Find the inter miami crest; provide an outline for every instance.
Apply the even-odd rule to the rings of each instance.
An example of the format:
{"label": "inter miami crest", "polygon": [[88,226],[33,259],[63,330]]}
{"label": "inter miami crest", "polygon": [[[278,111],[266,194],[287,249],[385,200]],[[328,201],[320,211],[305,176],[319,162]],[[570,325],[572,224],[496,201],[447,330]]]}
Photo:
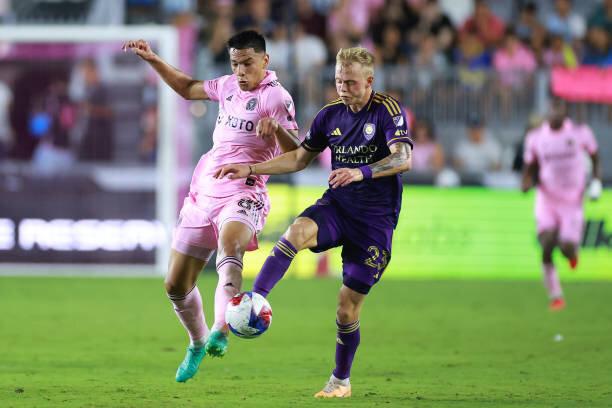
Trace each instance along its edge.
{"label": "inter miami crest", "polygon": [[375,125],[372,123],[366,123],[363,128],[363,133],[365,137],[368,141],[372,139],[375,133]]}
{"label": "inter miami crest", "polygon": [[257,104],[257,100],[256,98],[252,98],[247,102],[246,106],[246,110],[249,111],[253,111],[255,108]]}

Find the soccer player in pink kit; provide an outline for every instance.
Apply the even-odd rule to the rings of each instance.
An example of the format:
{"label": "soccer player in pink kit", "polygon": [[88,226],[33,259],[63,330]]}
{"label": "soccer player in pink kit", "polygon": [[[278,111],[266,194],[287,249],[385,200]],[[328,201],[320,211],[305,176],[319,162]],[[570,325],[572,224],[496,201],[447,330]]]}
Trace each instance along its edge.
{"label": "soccer player in pink kit", "polygon": [[[290,95],[279,83],[274,72],[267,70],[269,60],[264,39],[259,33],[249,30],[234,35],[227,43],[233,75],[227,75],[211,80],[195,80],[161,60],[144,40],[129,41],[124,46],[149,63],[169,86],[185,99],[213,100],[219,102],[219,111],[213,136],[214,144],[211,150],[202,157],[194,170],[189,193],[184,202],[174,234],[168,274],[165,280],[166,292],[179,319],[189,334],[191,341],[184,360],[177,370],[176,381],[185,382],[196,374],[202,359],[206,354],[219,357],[226,353],[228,328],[225,319],[225,311],[230,298],[240,292],[242,280],[242,261],[244,253],[258,248],[256,234],[262,230],[269,208],[266,185],[269,176],[251,175],[245,180],[216,179],[212,176],[225,163],[249,163],[265,161],[297,148],[299,144],[294,104]],[[200,293],[196,284],[199,273],[216,250],[218,250],[216,266],[219,278],[215,294],[215,320],[210,333],[205,320]]]}
{"label": "soccer player in pink kit", "polygon": [[551,106],[549,120],[527,134],[524,150],[524,159],[525,165],[522,181],[522,189],[525,193],[532,187],[535,175],[538,174],[535,208],[535,214],[538,236],[542,251],[542,267],[544,282],[550,298],[550,310],[559,310],[564,309],[565,303],[558,275],[552,259],[552,254],[557,245],[568,260],[573,270],[578,264],[578,248],[581,242],[583,225],[583,195],[586,184],[587,169],[585,165],[585,152],[591,157],[593,171],[593,177],[589,189],[590,199],[598,199],[602,190],[597,142],[590,128],[585,125],[578,125],[568,118],[566,103],[560,99],[553,99]]}

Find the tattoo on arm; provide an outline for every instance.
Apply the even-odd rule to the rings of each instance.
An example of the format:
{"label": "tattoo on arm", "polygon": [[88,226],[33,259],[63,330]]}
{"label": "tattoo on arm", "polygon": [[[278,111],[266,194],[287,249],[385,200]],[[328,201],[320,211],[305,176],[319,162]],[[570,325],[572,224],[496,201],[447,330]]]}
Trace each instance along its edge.
{"label": "tattoo on arm", "polygon": [[381,160],[370,165],[370,167],[374,176],[386,176],[396,174],[405,170],[404,166],[410,161],[411,155],[411,149],[409,144],[405,143],[397,143],[392,146],[397,148],[392,148],[391,154]]}

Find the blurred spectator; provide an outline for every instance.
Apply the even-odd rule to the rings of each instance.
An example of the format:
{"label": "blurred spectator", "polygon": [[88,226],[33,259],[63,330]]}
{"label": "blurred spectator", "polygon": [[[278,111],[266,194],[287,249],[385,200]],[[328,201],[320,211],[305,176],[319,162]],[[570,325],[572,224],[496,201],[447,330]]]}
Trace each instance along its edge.
{"label": "blurred spectator", "polygon": [[236,7],[235,9],[238,13],[234,19],[234,27],[236,31],[239,31],[247,29],[253,29],[261,33],[265,36],[270,36],[274,29],[276,24],[271,17],[270,0],[246,0],[246,7]]}
{"label": "blurred spectator", "polygon": [[337,0],[335,7],[331,11],[328,18],[328,39],[337,36],[347,37],[352,41],[358,40],[363,38],[367,32],[371,17],[375,12],[379,8],[384,4],[384,0]]}
{"label": "blurred spectator", "polygon": [[533,53],[538,65],[540,66],[544,65],[544,56],[548,42],[548,37],[546,29],[542,26],[538,26],[533,29],[530,37],[527,44]]}
{"label": "blurred spectator", "polygon": [[572,12],[572,5],[571,0],[555,0],[554,10],[547,15],[545,21],[545,26],[550,33],[562,36],[566,41],[570,41],[581,39],[585,34],[586,27],[584,17],[576,13]]}
{"label": "blurred spectator", "polygon": [[501,157],[501,148],[499,144],[485,128],[482,118],[477,114],[471,113],[467,122],[467,138],[460,141],[455,150],[454,163],[457,170],[467,172],[479,173],[499,170]]}
{"label": "blurred spectator", "polygon": [[578,65],[577,57],[571,45],[566,42],[560,35],[553,35],[550,39],[550,45],[544,53],[543,58],[544,65],[547,67],[555,67],[559,66],[562,67],[573,68]]}
{"label": "blurred spectator", "polygon": [[318,36],[320,39],[325,40],[327,36],[327,21],[325,16],[313,8],[311,0],[297,0],[297,15],[299,24],[303,27],[305,32],[312,35]]}
{"label": "blurred spectator", "polygon": [[228,40],[233,32],[233,20],[232,5],[220,6],[217,9],[217,16],[213,25],[210,42],[209,40],[207,47],[210,51],[213,57],[213,61],[217,64],[225,64],[229,63],[229,56],[226,47],[227,40]]}
{"label": "blurred spectator", "polygon": [[503,37],[505,29],[504,22],[491,11],[486,1],[487,0],[474,0],[474,13],[465,22],[461,30],[461,35],[468,33],[474,33],[487,49],[497,46]]}
{"label": "blurred spectator", "polygon": [[587,38],[587,45],[583,61],[583,64],[588,65],[593,65],[601,67],[608,67],[612,66],[612,55],[611,36],[603,27],[595,26],[589,30]]}
{"label": "blurred spectator", "polygon": [[589,28],[595,27],[599,27],[604,28],[612,37],[612,0],[603,0],[603,4],[597,6],[594,11],[589,18],[588,23]]}
{"label": "blurred spectator", "polygon": [[532,2],[527,2],[521,8],[518,21],[516,25],[516,34],[523,42],[528,43],[530,40],[534,32],[543,28],[543,27],[538,18],[538,11],[536,3]]}
{"label": "blurred spectator", "polygon": [[402,43],[418,23],[419,17],[411,7],[403,0],[386,0],[383,9],[378,13],[372,16],[372,22],[369,31],[372,35],[372,39],[378,47],[383,46],[383,34],[385,26],[389,24],[395,24],[402,32]]}
{"label": "blurred spectator", "polygon": [[428,121],[422,120],[418,120],[414,125],[412,133],[414,144],[414,151],[412,161],[412,170],[419,172],[439,172],[444,166],[444,152],[441,144],[436,141],[433,125]]}
{"label": "blurred spectator", "polygon": [[433,82],[436,78],[440,78],[447,68],[447,63],[446,59],[437,47],[436,37],[430,35],[422,38],[417,52],[413,58],[413,66],[415,73],[418,86],[423,90],[428,89],[432,86]]}
{"label": "blurred spectator", "polygon": [[11,149],[13,144],[13,133],[9,121],[9,112],[12,101],[12,92],[8,85],[1,81],[0,82],[0,159],[6,157]]}
{"label": "blurred spectator", "polygon": [[497,50],[494,55],[493,64],[502,86],[512,88],[518,88],[524,85],[526,81],[536,69],[536,62],[533,53],[521,43],[512,28],[508,28],[504,40],[503,47]]}
{"label": "blurred spectator", "polygon": [[435,46],[442,51],[449,61],[453,58],[453,47],[455,44],[456,33],[453,25],[450,19],[442,10],[439,4],[438,0],[426,0],[420,12],[417,24],[415,28],[410,35],[410,43],[417,47],[423,39],[433,36],[435,40]]}
{"label": "blurred spectator", "polygon": [[283,82],[282,73],[283,71],[287,71],[289,67],[290,51],[290,46],[287,35],[287,29],[285,25],[278,24],[275,28],[270,38],[266,39],[266,51],[270,56],[269,68],[276,71],[280,75],[279,79]]}
{"label": "blurred spectator", "polygon": [[79,158],[82,160],[95,161],[109,161],[113,158],[114,140],[112,125],[112,118],[113,114],[110,104],[108,92],[101,81],[97,67],[93,60],[87,59],[82,62],[80,66],[85,82],[85,97],[80,107],[80,113],[86,120],[85,130],[81,142],[79,150]]}
{"label": "blurred spectator", "polygon": [[382,64],[403,64],[407,62],[407,51],[404,47],[404,44],[402,40],[402,33],[398,24],[390,23],[384,26],[382,36],[382,44],[376,49],[377,59],[377,63]]}
{"label": "blurred spectator", "polygon": [[479,89],[485,84],[487,77],[487,71],[491,65],[491,55],[480,40],[474,33],[466,32],[460,36],[459,46],[456,52],[456,62],[458,67],[459,79],[464,86],[474,89]]}

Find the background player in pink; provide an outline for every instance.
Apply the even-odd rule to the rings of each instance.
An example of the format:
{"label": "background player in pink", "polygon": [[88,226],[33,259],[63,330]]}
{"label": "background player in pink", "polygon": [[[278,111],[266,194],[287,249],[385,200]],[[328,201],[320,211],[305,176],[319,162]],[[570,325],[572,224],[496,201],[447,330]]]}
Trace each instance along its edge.
{"label": "background player in pink", "polygon": [[[202,157],[194,170],[189,193],[184,202],[174,234],[169,270],[165,282],[166,290],[178,317],[186,329],[191,339],[185,358],[177,370],[176,381],[185,382],[195,375],[204,355],[223,356],[227,349],[227,326],[225,320],[225,310],[231,297],[240,291],[242,280],[242,260],[245,251],[257,249],[257,234],[263,227],[269,206],[266,184],[269,176],[251,175],[245,180],[216,179],[212,176],[225,163],[250,163],[270,160],[281,153],[296,149],[299,145],[293,100],[289,94],[279,83],[274,72],[266,70],[269,62],[264,39],[258,32],[248,30],[234,35],[227,43],[233,74],[206,81],[195,80],[161,60],[144,40],[130,41],[124,45],[150,64],[170,87],[186,99],[207,99],[219,102],[219,112],[213,136],[214,144],[211,150]],[[217,248],[218,252],[216,265],[219,279],[215,294],[215,321],[209,334],[204,315],[200,293],[196,285],[197,277]]]}
{"label": "background player in pink", "polygon": [[551,106],[549,120],[527,134],[524,151],[524,161],[526,165],[523,175],[522,190],[526,192],[531,188],[537,173],[537,188],[535,206],[535,214],[539,241],[542,249],[542,267],[545,285],[551,300],[550,306],[551,310],[561,310],[565,305],[561,285],[552,258],[553,250],[558,246],[563,254],[569,261],[572,268],[576,268],[578,261],[578,248],[582,239],[583,217],[583,195],[586,184],[587,168],[585,164],[585,151],[591,157],[593,171],[593,179],[589,188],[590,199],[598,199],[602,190],[597,142],[590,128],[586,125],[578,125],[568,118],[566,103],[560,99],[553,99]]}

